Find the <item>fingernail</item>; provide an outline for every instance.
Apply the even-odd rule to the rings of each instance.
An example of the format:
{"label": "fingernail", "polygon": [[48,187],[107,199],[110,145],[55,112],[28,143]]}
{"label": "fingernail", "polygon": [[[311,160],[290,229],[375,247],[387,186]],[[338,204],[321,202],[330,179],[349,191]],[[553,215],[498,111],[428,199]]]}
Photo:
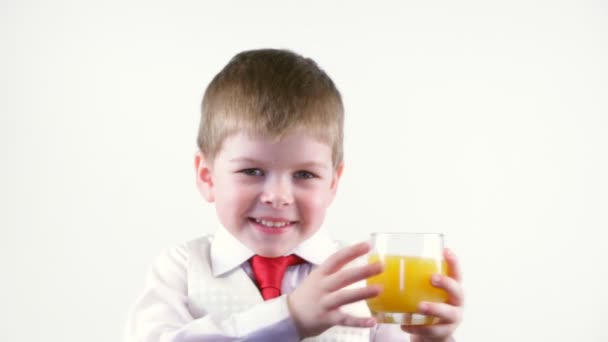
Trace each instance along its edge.
{"label": "fingernail", "polygon": [[426,312],[428,309],[428,304],[425,302],[420,302],[418,306],[418,310],[421,312]]}
{"label": "fingernail", "polygon": [[435,285],[439,285],[441,278],[441,276],[437,274],[433,274],[435,275],[432,275],[431,280],[432,284]]}

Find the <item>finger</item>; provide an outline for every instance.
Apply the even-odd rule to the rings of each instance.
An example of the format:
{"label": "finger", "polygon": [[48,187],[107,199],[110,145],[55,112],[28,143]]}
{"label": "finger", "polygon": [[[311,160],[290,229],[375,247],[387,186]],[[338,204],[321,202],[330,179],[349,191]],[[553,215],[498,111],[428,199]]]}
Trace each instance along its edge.
{"label": "finger", "polygon": [[370,317],[357,317],[353,316],[337,311],[330,319],[333,324],[331,325],[340,325],[342,326],[353,327],[370,328],[375,326],[377,322],[374,318]]}
{"label": "finger", "polygon": [[431,281],[432,285],[438,288],[444,289],[448,294],[448,303],[455,306],[462,306],[464,303],[464,292],[461,284],[456,280],[452,278],[447,276],[443,276],[439,274],[436,274],[431,277]]}
{"label": "finger", "polygon": [[462,281],[462,275],[459,263],[458,262],[457,258],[453,251],[445,247],[444,252],[444,257],[447,263],[448,267],[448,276],[460,282]]}
{"label": "finger", "polygon": [[401,326],[401,329],[407,333],[426,337],[431,336],[448,336],[452,334],[454,327],[452,324],[436,324],[434,325],[417,325]]}
{"label": "finger", "polygon": [[441,323],[456,323],[460,322],[462,313],[462,308],[443,303],[421,302],[418,307],[418,312],[422,314],[427,315],[433,316],[439,318]]}
{"label": "finger", "polygon": [[335,291],[342,288],[375,275],[380,274],[383,270],[383,265],[378,262],[370,264],[346,269],[342,269],[328,276],[325,280],[323,287],[328,291]]}
{"label": "finger", "polygon": [[329,311],[339,308],[340,306],[375,297],[375,296],[379,295],[382,290],[380,286],[370,286],[361,288],[340,290],[327,295],[321,299],[321,307]]}
{"label": "finger", "polygon": [[335,272],[342,268],[343,266],[357,258],[369,252],[371,248],[370,244],[367,242],[362,242],[342,249],[330,256],[323,264],[319,266],[319,272],[326,274],[330,274]]}

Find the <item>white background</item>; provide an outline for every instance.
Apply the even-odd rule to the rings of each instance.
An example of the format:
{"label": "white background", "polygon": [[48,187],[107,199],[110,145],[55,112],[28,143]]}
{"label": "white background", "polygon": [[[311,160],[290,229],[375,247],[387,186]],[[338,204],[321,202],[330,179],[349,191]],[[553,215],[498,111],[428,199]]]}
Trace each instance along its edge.
{"label": "white background", "polygon": [[142,288],[146,268],[162,248],[214,231],[217,224],[213,207],[202,201],[194,186],[193,160],[201,95],[209,81],[237,51],[265,47],[289,48],[315,59],[336,82],[346,102],[346,168],[339,192],[325,225],[338,238],[353,242],[376,230],[443,231],[463,263],[467,300],[465,319],[457,333],[458,341],[608,341],[608,309],[606,253],[608,190],[608,4],[604,1],[425,1],[356,3],[349,1],[318,2],[274,1],[264,2],[140,1],[0,1],[0,130],[2,166],[0,170],[0,341],[120,341],[128,308]]}

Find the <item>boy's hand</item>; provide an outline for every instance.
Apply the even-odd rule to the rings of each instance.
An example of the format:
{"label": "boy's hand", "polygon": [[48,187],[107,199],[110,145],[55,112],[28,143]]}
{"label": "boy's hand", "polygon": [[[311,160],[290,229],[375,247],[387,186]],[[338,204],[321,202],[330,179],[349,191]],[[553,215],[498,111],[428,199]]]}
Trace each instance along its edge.
{"label": "boy's hand", "polygon": [[302,338],[318,335],[334,325],[338,325],[354,327],[373,327],[376,323],[374,319],[369,317],[355,317],[340,311],[340,306],[370,298],[379,294],[381,289],[375,286],[352,289],[342,289],[347,286],[382,272],[382,265],[378,263],[346,269],[342,269],[343,266],[355,259],[367,253],[370,249],[369,243],[363,242],[343,249],[331,256],[322,264],[308,275],[306,279],[287,298],[290,311],[295,323]]}
{"label": "boy's hand", "polygon": [[448,266],[448,276],[434,275],[432,281],[433,286],[443,289],[448,293],[448,299],[447,303],[432,303],[424,302],[419,304],[418,312],[426,315],[430,315],[440,318],[437,324],[425,326],[401,326],[402,330],[411,334],[411,342],[442,342],[453,341],[452,334],[460,323],[462,319],[464,298],[463,291],[461,284],[461,272],[455,255],[446,248],[443,253]]}

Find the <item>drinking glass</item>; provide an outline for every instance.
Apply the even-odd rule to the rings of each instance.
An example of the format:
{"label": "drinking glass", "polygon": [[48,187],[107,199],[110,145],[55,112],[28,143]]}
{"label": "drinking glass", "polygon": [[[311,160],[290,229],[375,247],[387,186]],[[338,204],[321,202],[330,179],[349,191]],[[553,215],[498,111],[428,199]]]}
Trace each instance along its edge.
{"label": "drinking glass", "polygon": [[443,257],[444,242],[442,234],[434,233],[373,233],[371,237],[372,249],[368,256],[368,263],[381,262],[385,270],[380,274],[367,279],[367,285],[379,284],[384,288],[379,296],[366,300],[372,313],[379,323],[389,323],[405,325],[429,325],[438,322],[436,317],[416,313],[420,301],[435,302],[446,302],[448,293],[431,285],[431,275],[436,274],[447,274],[447,265]]}

